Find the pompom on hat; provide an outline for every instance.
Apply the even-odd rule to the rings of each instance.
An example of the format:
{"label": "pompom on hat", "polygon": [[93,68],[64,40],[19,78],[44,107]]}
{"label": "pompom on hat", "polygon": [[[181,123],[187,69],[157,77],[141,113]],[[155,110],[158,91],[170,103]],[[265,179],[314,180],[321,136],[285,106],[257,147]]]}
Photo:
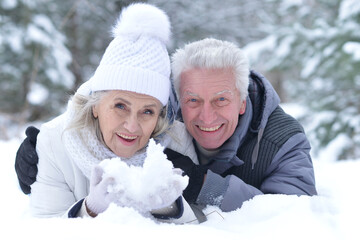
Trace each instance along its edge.
{"label": "pompom on hat", "polygon": [[91,94],[91,92],[106,90],[124,90],[152,96],[159,100],[163,105],[167,104],[169,97],[171,84],[170,81],[170,61],[166,46],[169,40],[171,31],[168,16],[163,11],[156,7],[145,3],[136,3],[127,7],[122,11],[113,31],[114,38],[107,48],[93,76],[78,89],[78,93],[84,95]]}

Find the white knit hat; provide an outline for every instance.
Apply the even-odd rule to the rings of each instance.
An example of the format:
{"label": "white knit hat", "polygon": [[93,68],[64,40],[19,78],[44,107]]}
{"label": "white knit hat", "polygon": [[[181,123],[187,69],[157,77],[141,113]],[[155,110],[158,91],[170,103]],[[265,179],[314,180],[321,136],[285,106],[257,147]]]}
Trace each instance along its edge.
{"label": "white knit hat", "polygon": [[[170,36],[170,23],[168,17],[163,11],[152,5],[141,3],[137,3],[129,6],[122,11],[120,17],[113,30],[114,38],[107,48],[102,59],[93,76],[86,85],[87,93],[104,90],[124,90],[149,95],[158,99],[163,105],[167,104],[170,92],[170,62],[166,46]],[[83,86],[77,91],[84,94]]]}

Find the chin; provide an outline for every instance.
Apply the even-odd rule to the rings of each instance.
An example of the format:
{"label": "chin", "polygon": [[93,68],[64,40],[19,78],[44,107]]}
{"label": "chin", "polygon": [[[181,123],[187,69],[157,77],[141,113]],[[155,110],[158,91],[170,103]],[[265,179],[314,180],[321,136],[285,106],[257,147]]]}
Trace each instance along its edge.
{"label": "chin", "polygon": [[134,154],[135,153],[121,151],[116,153],[115,153],[118,157],[123,158],[129,158],[133,156]]}
{"label": "chin", "polygon": [[218,147],[222,146],[217,143],[202,143],[198,141],[198,142],[203,148],[208,149],[210,150],[220,148]]}

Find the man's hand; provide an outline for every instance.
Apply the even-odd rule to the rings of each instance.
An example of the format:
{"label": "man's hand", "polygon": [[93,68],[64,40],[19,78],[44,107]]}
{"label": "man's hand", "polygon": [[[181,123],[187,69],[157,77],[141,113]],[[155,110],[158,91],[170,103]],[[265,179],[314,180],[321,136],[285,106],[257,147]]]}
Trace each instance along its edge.
{"label": "man's hand", "polygon": [[185,174],[189,177],[189,183],[187,187],[183,193],[184,198],[190,203],[195,203],[205,180],[206,175],[208,168],[207,166],[199,165],[193,163],[191,159],[176,152],[170,149],[165,149],[164,153],[168,156],[168,158],[173,164],[175,168],[179,168],[183,170]]}
{"label": "man's hand", "polygon": [[20,146],[17,152],[15,162],[15,168],[19,183],[22,190],[25,194],[29,194],[31,191],[30,185],[35,182],[38,169],[37,170],[38,156],[36,150],[36,146],[37,136],[40,130],[32,126],[31,126],[26,129],[26,136],[27,136]]}
{"label": "man's hand", "polygon": [[[180,178],[173,178],[168,184],[167,186],[161,187],[157,189],[156,190],[153,194],[147,195],[147,199],[143,199],[147,202],[141,203],[142,202],[135,204],[138,206],[144,205],[144,207],[139,209],[141,212],[141,210],[150,211],[154,210],[161,209],[171,206],[183,193],[184,187]],[[174,175],[178,175],[179,177],[184,178],[182,175],[182,171],[179,169],[173,169],[173,173]]]}

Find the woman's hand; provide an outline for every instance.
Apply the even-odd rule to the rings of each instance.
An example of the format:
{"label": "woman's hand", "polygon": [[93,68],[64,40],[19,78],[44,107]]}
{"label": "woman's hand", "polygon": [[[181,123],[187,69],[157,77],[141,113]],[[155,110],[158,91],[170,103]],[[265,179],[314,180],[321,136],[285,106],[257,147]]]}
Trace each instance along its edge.
{"label": "woman's hand", "polygon": [[85,200],[86,210],[90,216],[95,217],[99,214],[103,212],[107,209],[111,202],[114,202],[119,194],[119,192],[115,193],[108,192],[109,186],[113,185],[116,180],[112,177],[107,177],[103,178],[103,174],[104,172],[101,166],[97,165],[92,169],[90,183],[90,191],[88,195]]}

